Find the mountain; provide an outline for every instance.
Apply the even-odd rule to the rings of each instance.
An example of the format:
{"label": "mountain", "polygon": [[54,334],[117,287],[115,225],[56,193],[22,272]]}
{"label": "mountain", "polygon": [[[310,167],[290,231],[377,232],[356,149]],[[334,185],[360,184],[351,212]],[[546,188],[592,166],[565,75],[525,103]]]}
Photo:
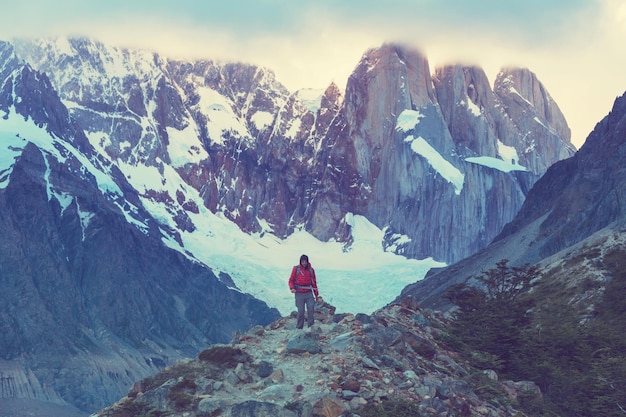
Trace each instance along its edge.
{"label": "mountain", "polygon": [[83,414],[113,401],[134,382],[178,360],[194,355],[207,344],[229,340],[235,332],[276,320],[278,312],[257,299],[228,287],[207,267],[166,246],[162,240],[170,238],[151,214],[147,212],[118,168],[99,156],[59,98],[46,75],[36,71],[16,58],[9,44],[0,43],[2,82],[0,136],[4,145],[0,175],[0,236],[0,280],[3,290],[0,296],[0,350],[2,354],[0,400],[4,411],[18,405],[17,416],[24,410],[14,399],[30,399],[35,404],[48,402],[63,415]]}
{"label": "mountain", "polygon": [[[312,201],[311,229],[323,239],[333,237],[333,231],[342,226],[343,213],[350,211],[363,215],[386,232],[384,244],[387,249],[418,259],[429,257],[449,263],[466,257],[488,244],[519,209],[528,190],[551,164],[572,154],[567,125],[558,108],[533,73],[524,69],[504,69],[498,76],[492,91],[483,69],[458,65],[440,68],[431,77],[427,59],[419,52],[394,45],[385,45],[366,53],[349,79],[343,106],[329,131],[335,142],[325,148],[329,167],[322,180],[323,187]],[[346,239],[348,229],[338,237]]]}
{"label": "mountain", "polygon": [[464,260],[441,270],[434,271],[423,280],[405,288],[400,297],[414,297],[422,306],[441,307],[448,303],[440,297],[451,285],[463,282],[489,268],[502,259],[508,259],[512,265],[541,264],[546,271],[558,269],[558,274],[570,286],[576,287],[586,277],[601,276],[607,272],[585,273],[580,271],[601,271],[612,268],[603,265],[604,253],[623,252],[622,242],[626,217],[622,197],[626,191],[626,172],[622,167],[626,149],[626,94],[616,99],[610,113],[596,125],[579,151],[572,157],[554,164],[530,191],[518,214],[502,231],[489,246]]}
{"label": "mountain", "polygon": [[[302,227],[324,242],[331,239],[350,244],[352,237],[346,215],[362,215],[386,233],[383,245],[389,250],[416,259],[431,258],[448,263],[462,259],[488,244],[521,207],[527,191],[550,165],[573,154],[568,126],[560,110],[536,76],[527,69],[507,68],[498,75],[492,90],[483,69],[458,65],[440,68],[431,76],[428,61],[420,52],[390,43],[366,52],[347,82],[345,97],[333,83],[313,100],[303,90],[290,94],[268,70],[251,65],[200,61],[169,60],[153,53],[115,48],[85,38],[14,42],[18,55],[37,70],[48,74],[55,89],[99,153],[116,164],[142,196],[170,214],[178,230],[196,231],[184,203],[194,199],[186,193],[199,193],[205,207],[233,221],[246,233],[270,232],[283,239]],[[148,188],[144,178],[131,175],[135,167],[142,167],[169,182],[183,183],[190,191]]]}
{"label": "mountain", "polygon": [[268,272],[260,264],[234,264],[223,259],[238,249],[231,235],[218,235],[216,225],[229,221],[249,235],[270,235],[280,242],[303,229],[323,241],[341,242],[348,253],[355,238],[354,218],[360,216],[384,232],[380,242],[387,251],[416,259],[431,258],[451,263],[485,247],[520,208],[530,188],[552,163],[573,154],[566,121],[536,76],[526,69],[512,68],[501,71],[492,89],[481,68],[452,65],[430,74],[428,60],[419,52],[391,43],[365,52],[343,94],[333,83],[324,91],[287,91],[270,70],[247,64],[172,60],[151,52],[112,47],[86,38],[0,42],[0,132],[2,139],[0,175],[2,315],[3,378],[10,382],[0,397],[12,401],[25,398],[71,408],[67,413],[87,413],[117,399],[132,383],[180,359],[193,356],[205,345],[228,340],[234,333],[275,320],[280,313],[250,295],[267,295],[267,288],[253,283]]}

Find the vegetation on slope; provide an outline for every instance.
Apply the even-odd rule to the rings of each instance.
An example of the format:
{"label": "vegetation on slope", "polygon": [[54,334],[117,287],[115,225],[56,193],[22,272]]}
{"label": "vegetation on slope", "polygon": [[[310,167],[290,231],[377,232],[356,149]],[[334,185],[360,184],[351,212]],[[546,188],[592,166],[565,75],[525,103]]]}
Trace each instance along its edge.
{"label": "vegetation on slope", "polygon": [[510,267],[507,260],[500,261],[495,268],[485,272],[477,278],[483,285],[479,288],[464,284],[453,287],[446,297],[458,307],[445,341],[459,351],[475,366],[481,369],[495,369],[502,379],[534,381],[542,390],[543,402],[526,402],[519,397],[520,405],[529,415],[581,417],[593,415],[609,417],[626,415],[626,339],[623,332],[626,326],[626,252],[622,249],[615,249],[602,257],[607,282],[599,299],[593,306],[591,313],[581,311],[573,306],[565,287],[542,276],[538,267],[527,265],[521,268]]}

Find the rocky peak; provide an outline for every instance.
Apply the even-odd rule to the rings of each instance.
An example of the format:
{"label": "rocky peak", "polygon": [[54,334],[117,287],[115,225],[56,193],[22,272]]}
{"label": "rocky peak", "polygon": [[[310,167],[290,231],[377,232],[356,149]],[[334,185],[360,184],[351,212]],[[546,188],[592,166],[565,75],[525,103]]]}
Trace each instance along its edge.
{"label": "rocky peak", "polygon": [[[568,138],[561,139],[550,122],[561,123],[554,110],[549,123],[543,116],[544,106],[537,117],[531,105],[525,112],[510,112],[493,89],[482,68],[453,65],[440,68],[431,77],[427,59],[418,51],[392,44],[387,44],[366,52],[349,79],[344,102],[329,131],[321,159],[328,162],[321,181],[321,190],[314,194],[306,227],[322,239],[334,238],[349,242],[350,233],[344,217],[349,213],[361,214],[386,232],[384,246],[411,257],[422,258],[430,256],[449,262],[469,255],[489,242],[518,210],[528,190],[553,162],[574,153]],[[481,225],[472,230],[476,213],[481,213]],[[441,239],[442,227],[445,231],[446,239]],[[492,192],[501,189],[506,196]]]}
{"label": "rocky peak", "polygon": [[[519,154],[523,164],[527,166],[535,173],[543,173],[553,164],[572,155],[576,149],[570,143],[571,133],[564,116],[557,105],[534,73],[524,68],[508,68],[500,71],[494,85],[494,92],[498,97],[509,120],[515,124],[518,133],[513,138],[510,134],[509,123],[503,124],[507,129],[501,129],[501,137],[504,144],[509,145],[517,144],[516,148],[524,150]],[[531,155],[538,152],[545,156],[539,160]]]}
{"label": "rocky peak", "polygon": [[6,80],[14,70],[20,63],[15,53],[13,45],[11,43],[0,41],[0,80]]}
{"label": "rocky peak", "polygon": [[[190,416],[208,415],[229,417],[241,415],[294,417],[298,416],[325,417],[353,415],[387,401],[409,401],[417,414],[424,416],[454,415],[491,416],[513,416],[516,412],[508,403],[515,403],[516,396],[524,390],[540,395],[538,388],[529,382],[498,381],[495,371],[481,372],[470,368],[453,352],[446,349],[438,340],[446,321],[440,314],[421,309],[414,303],[407,301],[378,311],[371,315],[334,314],[334,307],[324,302],[316,304],[316,324],[309,330],[295,330],[295,316],[284,317],[264,327],[257,326],[233,339],[230,344],[213,345],[199,354],[195,360],[174,366],[135,384],[126,397],[95,415],[102,417],[126,416],[130,413],[147,414],[154,411],[180,413]],[[478,380],[492,387],[496,400],[481,397],[476,384]]]}
{"label": "rocky peak", "polygon": [[369,148],[380,146],[381,142],[391,136],[395,125],[395,119],[403,110],[422,107],[436,99],[431,78],[428,60],[421,52],[393,44],[385,44],[380,47],[367,51],[361,59],[347,83],[345,104],[344,109],[345,117],[353,123],[353,132],[362,136],[364,140],[376,140],[380,142],[367,143]]}
{"label": "rocky peak", "polygon": [[498,156],[496,132],[490,126],[494,124],[493,115],[496,105],[496,100],[486,75],[482,68],[457,65],[452,65],[437,68],[433,80],[437,94],[437,101],[447,125],[450,134],[459,152],[465,156],[483,155]]}
{"label": "rocky peak", "polygon": [[625,212],[621,197],[626,191],[624,185],[626,181],[624,170],[620,168],[625,157],[626,119],[626,94],[617,98],[610,113],[596,126],[581,149],[571,158],[554,165],[535,185],[515,219],[503,229],[497,240],[507,237],[531,225],[538,219],[543,219],[539,226],[540,238],[535,243],[536,247],[533,262],[541,259],[578,242],[595,232],[612,224],[620,228],[625,222]]}
{"label": "rocky peak", "polygon": [[536,75],[527,68],[515,68],[509,67],[501,70],[497,76],[494,89],[501,99],[507,104],[513,102],[519,105],[526,104],[531,106],[547,123],[565,142],[569,142],[571,138],[571,132],[562,113],[544,86],[538,79]]}

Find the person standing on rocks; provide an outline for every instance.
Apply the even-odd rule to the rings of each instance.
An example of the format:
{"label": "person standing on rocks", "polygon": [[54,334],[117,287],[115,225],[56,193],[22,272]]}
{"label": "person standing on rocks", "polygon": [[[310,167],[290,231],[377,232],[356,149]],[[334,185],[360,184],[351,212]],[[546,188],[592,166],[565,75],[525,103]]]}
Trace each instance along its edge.
{"label": "person standing on rocks", "polygon": [[315,272],[309,261],[308,256],[303,254],[300,258],[299,264],[293,267],[289,280],[289,285],[291,292],[295,294],[295,302],[297,309],[297,322],[296,327],[301,330],[304,325],[304,315],[306,306],[307,324],[310,329],[314,323],[314,307],[316,300],[320,301]]}

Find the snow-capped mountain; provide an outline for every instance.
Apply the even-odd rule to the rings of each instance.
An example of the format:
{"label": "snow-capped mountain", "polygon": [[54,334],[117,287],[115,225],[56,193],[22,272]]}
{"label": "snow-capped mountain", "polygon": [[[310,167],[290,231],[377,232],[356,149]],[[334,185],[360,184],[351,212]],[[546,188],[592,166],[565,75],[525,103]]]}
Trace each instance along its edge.
{"label": "snow-capped mountain", "polygon": [[0,338],[1,364],[0,409],[8,411],[14,406],[23,413],[24,401],[36,408],[60,408],[62,415],[82,414],[113,401],[136,380],[153,373],[170,363],[191,356],[210,343],[229,340],[233,333],[245,330],[256,323],[267,323],[279,316],[276,310],[247,294],[230,289],[209,268],[167,247],[162,241],[171,238],[171,233],[148,212],[118,167],[95,150],[61,101],[46,75],[36,71],[16,58],[10,45],[0,42],[0,92],[0,140],[2,147],[0,162],[0,283]]}
{"label": "snow-capped mountain", "polygon": [[39,394],[34,399],[73,405],[85,412],[119,397],[134,381],[210,342],[224,341],[237,330],[268,321],[289,310],[293,300],[283,291],[289,268],[302,252],[309,252],[321,276],[322,293],[342,311],[352,308],[370,311],[389,302],[402,287],[423,277],[429,268],[460,259],[488,244],[521,207],[527,191],[553,162],[573,154],[566,122],[549,95],[530,70],[504,69],[492,90],[482,69],[450,65],[431,76],[427,60],[418,52],[390,44],[366,52],[348,81],[345,95],[333,84],[324,91],[287,91],[269,70],[246,64],[171,60],[153,53],[111,47],[86,38],[0,42],[0,178],[2,273],[4,293],[2,350],[11,364],[13,378]]}
{"label": "snow-capped mountain", "polygon": [[81,38],[16,42],[16,53],[36,69],[48,74],[56,91],[100,155],[121,169],[144,202],[175,221],[178,233],[193,233],[196,227],[190,213],[197,212],[196,194],[209,211],[222,214],[246,232],[269,232],[283,239],[302,227],[321,240],[348,242],[352,240],[346,215],[362,215],[386,233],[384,244],[387,249],[417,259],[431,258],[448,263],[461,259],[487,245],[519,209],[529,188],[553,162],[572,155],[567,122],[543,86],[528,69],[509,69],[501,71],[492,90],[482,69],[458,66],[442,67],[431,77],[428,61],[418,52],[391,44],[367,52],[348,81],[345,98],[334,84],[313,99],[302,91],[290,94],[275,78],[271,71],[250,65],[204,61],[188,62],[168,60],[153,53],[115,48]]}

